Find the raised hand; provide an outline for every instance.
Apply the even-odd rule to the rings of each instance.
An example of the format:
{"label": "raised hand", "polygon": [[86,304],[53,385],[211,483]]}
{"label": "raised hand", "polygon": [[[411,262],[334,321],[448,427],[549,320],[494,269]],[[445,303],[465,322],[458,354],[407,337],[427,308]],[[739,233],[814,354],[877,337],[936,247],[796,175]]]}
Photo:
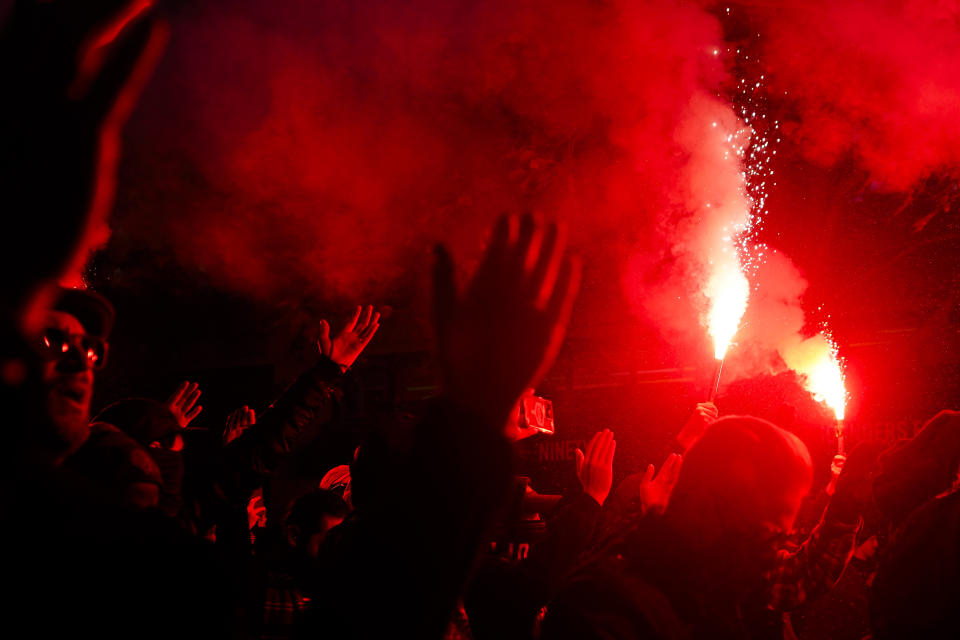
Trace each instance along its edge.
{"label": "raised hand", "polygon": [[248,529],[252,530],[255,527],[265,528],[267,524],[267,511],[264,502],[261,488],[257,488],[251,496],[248,502],[247,507]]}
{"label": "raised hand", "polygon": [[150,0],[94,0],[79,2],[64,0],[21,0],[15,3],[0,38],[0,76],[5,98],[0,108],[0,129],[4,143],[0,152],[0,188],[11,211],[21,210],[19,239],[38,245],[18,252],[17,266],[35,278],[58,278],[67,268],[78,273],[111,205],[121,130],[162,51],[168,29],[152,15]]}
{"label": "raised hand", "polygon": [[831,496],[835,493],[837,482],[847,458],[842,454],[836,454],[831,461],[831,474],[830,479],[824,490],[827,495]]}
{"label": "raised hand", "polygon": [[679,444],[683,447],[686,452],[703,433],[707,427],[718,419],[719,413],[716,405],[711,402],[698,403],[690,417],[676,439]]}
{"label": "raised hand", "polygon": [[650,512],[662,513],[666,507],[673,489],[678,479],[683,458],[678,454],[671,454],[665,461],[661,468],[659,473],[656,473],[654,465],[650,464],[643,473],[637,473],[625,478],[618,488],[618,495],[628,501],[639,500],[643,514]]}
{"label": "raised hand", "polygon": [[838,454],[832,459],[831,466],[831,475],[835,477],[839,476],[847,459],[845,455]]}
{"label": "raised hand", "polygon": [[565,230],[554,223],[545,227],[536,223],[530,214],[520,219],[501,217],[495,225],[490,244],[478,269],[464,292],[458,291],[455,281],[453,260],[444,247],[437,246],[434,273],[434,308],[439,357],[447,393],[456,401],[502,425],[524,389],[536,386],[556,357],[568,324],[580,279],[580,262],[565,256]]}
{"label": "raised hand", "polygon": [[603,505],[611,489],[613,477],[613,462],[616,445],[612,431],[604,429],[593,436],[587,444],[585,453],[579,449],[576,450],[576,456],[577,474],[584,491],[594,499],[598,504]]}
{"label": "raised hand", "polygon": [[[882,446],[874,442],[861,442],[848,453],[841,466],[840,473],[831,482],[835,487],[824,518],[836,520],[849,524],[856,523],[874,498],[874,479],[877,468],[877,460]],[[832,468],[838,461],[836,456]]]}
{"label": "raised hand", "polygon": [[225,429],[222,436],[222,443],[224,447],[241,435],[250,427],[256,423],[256,416],[254,411],[247,406],[243,406],[235,410],[228,415]]}
{"label": "raised hand", "polygon": [[185,428],[202,410],[202,406],[197,404],[201,393],[198,383],[183,381],[168,399],[166,403],[168,408],[181,428]]}
{"label": "raised hand", "polygon": [[367,346],[379,328],[380,313],[374,311],[370,304],[365,307],[357,306],[351,318],[340,332],[331,339],[330,332],[330,324],[325,320],[320,320],[320,335],[318,342],[321,353],[337,364],[344,370],[348,369]]}

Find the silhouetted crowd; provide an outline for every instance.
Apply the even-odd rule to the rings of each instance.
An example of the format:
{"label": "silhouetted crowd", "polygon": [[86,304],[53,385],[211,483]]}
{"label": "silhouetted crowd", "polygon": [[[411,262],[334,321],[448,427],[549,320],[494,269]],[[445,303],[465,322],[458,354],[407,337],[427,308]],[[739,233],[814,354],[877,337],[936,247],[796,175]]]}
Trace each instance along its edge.
{"label": "silhouetted crowd", "polygon": [[161,49],[167,30],[145,1],[106,0],[16,2],[0,35],[5,88],[2,148],[6,219],[0,372],[4,412],[3,555],[5,633],[11,637],[466,638],[486,639],[795,638],[791,613],[828,601],[841,582],[861,607],[835,608],[828,615],[875,638],[960,638],[960,413],[943,411],[894,446],[864,442],[833,461],[829,484],[812,493],[813,461],[802,440],[758,417],[721,416],[712,402],[696,406],[658,468],[639,469],[614,487],[615,434],[603,429],[575,454],[579,488],[558,499],[539,494],[515,472],[514,444],[538,431],[527,411],[530,398],[561,346],[580,281],[580,262],[565,250],[566,229],[525,216],[498,219],[479,265],[462,287],[450,252],[438,245],[433,262],[433,319],[442,393],[421,412],[388,420],[366,435],[346,465],[311,469],[319,481],[276,492],[274,475],[286,460],[320,441],[342,411],[342,381],[379,329],[380,315],[371,305],[358,306],[343,328],[321,323],[315,363],[259,415],[245,405],[231,414],[216,447],[200,456],[185,456],[190,424],[202,410],[198,384],[185,382],[167,399],[123,397],[93,416],[90,403],[98,372],[107,365],[115,308],[97,292],[59,287],[59,277],[85,258],[91,235],[110,208],[121,126]]}

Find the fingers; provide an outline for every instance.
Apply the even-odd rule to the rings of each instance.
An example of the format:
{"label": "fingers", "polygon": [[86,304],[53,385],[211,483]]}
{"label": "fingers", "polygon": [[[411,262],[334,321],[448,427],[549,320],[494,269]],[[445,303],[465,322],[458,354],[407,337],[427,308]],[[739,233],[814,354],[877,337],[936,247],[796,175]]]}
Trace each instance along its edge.
{"label": "fingers", "polygon": [[591,437],[591,438],[587,444],[585,454],[585,459],[591,462],[594,458],[594,452],[598,445],[603,434],[603,432],[598,432]]}
{"label": "fingers", "polygon": [[242,428],[250,425],[255,424],[255,414],[249,407],[244,406],[234,410],[234,411],[229,414],[227,420],[228,428]]}
{"label": "fingers", "polygon": [[719,416],[719,411],[715,404],[711,402],[697,404],[696,411],[700,416],[708,420],[716,420]]}
{"label": "fingers", "polygon": [[604,453],[604,465],[607,467],[612,467],[616,448],[616,443],[612,430],[609,434],[608,443]]}
{"label": "fingers", "polygon": [[704,408],[708,411],[709,415],[715,419],[719,417],[719,411],[716,405],[713,402],[703,403]]}
{"label": "fingers", "polygon": [[[77,54],[77,73],[69,90],[70,98],[77,99],[89,94],[91,85],[96,81],[105,84],[104,79],[108,77],[114,94],[120,90],[140,55],[138,49],[148,41],[151,27],[154,20],[144,3],[126,3],[111,10],[109,15],[103,15],[94,29],[90,30],[83,39]],[[104,69],[111,63],[119,67],[115,70]]]}
{"label": "fingers", "polygon": [[834,457],[831,463],[831,471],[833,475],[839,475],[843,470],[845,463],[847,459],[845,455],[838,454],[834,456]]}
{"label": "fingers", "polygon": [[[224,432],[222,438],[223,444],[227,445],[240,436],[251,426],[256,423],[255,412],[246,405],[235,410],[229,414]],[[203,407],[197,407],[196,412],[198,414]]]}
{"label": "fingers", "polygon": [[671,487],[676,484],[679,477],[680,471],[682,464],[682,457],[678,454],[671,454],[664,463],[659,473],[655,479],[664,486]]}
{"label": "fingers", "polygon": [[191,383],[183,382],[167,404],[177,422],[181,428],[186,427],[202,410],[202,406],[196,404],[201,394],[198,383]]}
{"label": "fingers", "polygon": [[535,299],[537,307],[543,309],[547,304],[550,293],[554,290],[559,272],[560,265],[566,246],[566,225],[560,225],[553,223],[548,226],[546,231],[543,235],[538,256],[529,278],[529,295]]}
{"label": "fingers", "polygon": [[359,320],[355,324],[353,330],[361,330],[369,325],[373,314],[373,305],[368,305],[363,308],[361,315],[360,313]]}
{"label": "fingers", "polygon": [[202,405],[198,405],[185,413],[185,418],[187,423],[192,421],[201,413],[202,409]]}
{"label": "fingers", "polygon": [[367,315],[365,322],[363,317],[357,326],[357,332],[359,336],[364,342],[366,344],[379,327],[379,320],[381,316],[379,312],[372,312],[373,306],[368,307],[372,315]]}
{"label": "fingers", "polygon": [[[351,318],[347,323],[340,335],[351,333],[356,333],[365,346],[379,327],[380,312],[374,312],[374,308],[373,305],[357,306]],[[330,341],[331,345],[332,350],[332,341]]]}
{"label": "fingers", "polygon": [[559,226],[555,223],[550,223],[541,236],[539,244],[534,249],[536,254],[532,267],[530,277],[531,283],[535,288],[537,283],[542,284],[549,267],[551,260],[556,253],[557,244],[559,239]]}
{"label": "fingers", "polygon": [[563,261],[553,292],[546,292],[549,297],[546,312],[552,319],[564,328],[568,322],[580,283],[581,277],[581,264],[578,258],[571,257]]}
{"label": "fingers", "polygon": [[332,350],[332,344],[330,336],[330,324],[323,318],[319,323],[319,327],[318,346],[322,355],[329,356]]}
{"label": "fingers", "polygon": [[542,378],[553,363],[562,343],[570,318],[580,283],[581,273],[580,260],[574,256],[564,261],[561,271],[546,310],[544,318],[549,338],[544,350],[539,367],[534,376],[533,380],[534,384]]}
{"label": "fingers", "polygon": [[379,328],[378,322],[374,322],[367,326],[358,334],[361,340],[364,347],[370,342],[372,338]]}
{"label": "fingers", "polygon": [[96,72],[96,63],[90,65],[96,75],[91,78],[85,101],[93,113],[104,114],[106,124],[119,129],[125,123],[160,59],[169,39],[170,28],[165,22],[147,17],[136,17],[131,24],[123,28],[116,42],[110,44],[102,67]]}
{"label": "fingers", "polygon": [[174,394],[168,399],[167,403],[174,411],[186,416],[195,405],[201,394],[198,383],[191,383],[185,380],[178,387]]}
{"label": "fingers", "polygon": [[539,225],[537,225],[532,214],[526,214],[520,217],[517,241],[510,250],[509,267],[511,274],[522,274],[529,270],[532,266],[531,260],[535,260],[534,249],[539,244],[540,232]]}
{"label": "fingers", "polygon": [[613,432],[608,429],[604,429],[593,436],[589,442],[584,457],[588,464],[603,466],[611,466],[616,446]]}
{"label": "fingers", "polygon": [[500,277],[504,269],[506,260],[510,250],[512,229],[516,222],[514,216],[501,215],[494,226],[490,241],[475,275],[472,284],[483,282],[487,279]]}
{"label": "fingers", "polygon": [[536,306],[541,309],[545,307],[556,282],[566,243],[566,226],[553,223],[547,225],[545,231],[543,225],[537,224],[533,215],[527,213],[519,220],[518,238],[516,243],[510,250],[511,255],[508,266],[512,274],[529,274],[526,278],[525,294],[535,300]]}
{"label": "fingers", "polygon": [[378,312],[374,312],[372,305],[368,305],[364,309],[359,320],[356,325],[355,331],[361,342],[362,347],[365,347],[371,340],[379,328],[379,320],[382,315]]}
{"label": "fingers", "polygon": [[649,484],[653,481],[655,474],[655,467],[653,464],[649,464],[644,472],[642,477],[641,484]]}
{"label": "fingers", "polygon": [[352,332],[356,327],[360,318],[362,310],[362,306],[357,306],[355,309],[353,314],[344,327],[343,332]]}
{"label": "fingers", "polygon": [[601,448],[598,452],[598,461],[605,466],[612,464],[613,454],[616,446],[612,430],[604,429],[601,444]]}
{"label": "fingers", "polygon": [[181,404],[182,409],[185,414],[191,410],[200,397],[201,393],[198,383],[191,383],[188,388],[183,397]]}
{"label": "fingers", "polygon": [[661,468],[661,473],[667,472],[675,467],[679,463],[681,456],[675,453],[671,453],[664,462]]}
{"label": "fingers", "polygon": [[168,398],[167,403],[169,405],[176,405],[180,403],[184,394],[190,385],[189,381],[183,381],[176,389],[170,397]]}

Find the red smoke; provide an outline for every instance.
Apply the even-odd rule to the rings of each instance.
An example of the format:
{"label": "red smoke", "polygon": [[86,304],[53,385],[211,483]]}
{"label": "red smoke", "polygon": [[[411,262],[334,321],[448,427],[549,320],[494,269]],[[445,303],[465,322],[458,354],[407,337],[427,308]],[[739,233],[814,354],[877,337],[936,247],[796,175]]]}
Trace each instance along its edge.
{"label": "red smoke", "polygon": [[[765,69],[769,92],[782,112],[770,114],[783,121],[782,132],[807,160],[825,166],[848,165],[866,174],[877,188],[888,191],[909,191],[933,174],[957,174],[960,163],[960,56],[960,2],[896,1],[871,2],[832,0],[788,3],[745,8],[758,34],[756,50]],[[755,291],[741,337],[745,343],[737,368],[744,374],[781,366],[782,360],[802,374],[811,362],[830,353],[830,342],[810,335],[819,329],[804,319],[803,306],[814,307],[819,301],[803,299],[808,282],[783,254],[771,254],[754,276]],[[779,214],[774,208],[769,215],[774,218]],[[842,283],[843,273],[835,276]]]}
{"label": "red smoke", "polygon": [[[235,0],[186,10],[174,21],[174,37],[164,68],[144,103],[135,135],[147,143],[132,152],[152,181],[137,185],[134,240],[171,250],[179,261],[244,294],[274,300],[314,296],[382,299],[412,280],[410,270],[427,262],[429,244],[442,239],[461,255],[478,255],[481,234],[501,211],[535,210],[566,221],[587,262],[612,253],[633,308],[674,337],[706,346],[701,320],[704,271],[720,229],[747,214],[739,170],[724,160],[710,124],[732,131],[740,126],[725,91],[734,59],[722,39],[720,19],[687,2],[450,0],[332,2]],[[960,167],[960,41],[956,2],[924,3],[806,2],[790,6],[738,8],[760,25],[762,56],[778,106],[794,114],[784,131],[808,158],[828,165],[850,157],[889,189],[905,189],[928,174]],[[752,279],[755,287],[738,341],[753,367],[777,362],[773,352],[796,340],[805,327],[801,303],[807,282],[786,257],[776,253]]]}
{"label": "red smoke", "polygon": [[164,212],[150,232],[170,244],[182,262],[200,267],[230,287],[262,297],[288,296],[313,290],[378,296],[390,291],[408,264],[423,264],[431,241],[446,240],[464,255],[476,255],[484,229],[499,212],[533,210],[568,220],[582,246],[606,238],[605,250],[626,253],[638,237],[648,247],[652,228],[684,219],[687,195],[676,189],[693,149],[675,133],[699,109],[708,120],[725,107],[714,96],[726,74],[712,50],[720,44],[719,23],[701,10],[678,3],[506,2],[452,2],[444,1],[325,3],[295,0],[279,11],[272,2],[233,3],[229,11],[201,10],[182,19],[155,94],[163,98],[144,107],[151,130],[152,170],[162,173],[155,192],[143,196]]}
{"label": "red smoke", "polygon": [[757,9],[763,42],[762,57],[773,78],[775,93],[782,93],[796,114],[794,137],[808,158],[827,166],[852,155],[857,164],[889,190],[905,190],[934,172],[956,172],[960,162],[960,12],[958,0],[888,0],[860,1],[814,0],[780,5],[771,10]]}

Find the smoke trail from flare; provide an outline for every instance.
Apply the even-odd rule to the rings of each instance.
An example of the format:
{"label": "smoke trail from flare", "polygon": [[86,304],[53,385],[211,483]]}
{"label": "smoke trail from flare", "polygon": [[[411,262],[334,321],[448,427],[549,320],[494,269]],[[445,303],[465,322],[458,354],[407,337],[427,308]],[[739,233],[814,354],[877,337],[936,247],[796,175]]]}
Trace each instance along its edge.
{"label": "smoke trail from flare", "polygon": [[[737,190],[737,195],[724,215],[729,220],[722,229],[717,246],[719,250],[712,251],[708,269],[708,275],[703,292],[709,302],[706,320],[708,331],[714,343],[715,359],[722,360],[738,330],[749,301],[750,286],[745,274],[741,251],[744,246],[739,239],[748,235],[754,219],[751,213],[754,203],[746,194],[746,173],[741,171],[733,177]],[[737,131],[727,134],[725,140],[729,148],[723,152],[723,163],[733,163],[739,170],[744,150],[749,143],[750,130],[741,126]],[[712,128],[718,128],[716,123],[711,123]]]}
{"label": "smoke trail from flare", "polygon": [[749,145],[751,129],[736,117],[730,105],[719,101],[696,100],[691,103],[688,121],[680,130],[677,138],[681,145],[693,150],[684,174],[686,204],[693,213],[685,237],[678,242],[682,261],[694,265],[690,274],[702,301],[701,320],[713,342],[716,360],[723,359],[738,329],[748,303],[750,289],[742,256],[743,238],[748,236],[754,221],[752,213],[754,202],[747,194],[747,175],[742,166],[743,152]]}

